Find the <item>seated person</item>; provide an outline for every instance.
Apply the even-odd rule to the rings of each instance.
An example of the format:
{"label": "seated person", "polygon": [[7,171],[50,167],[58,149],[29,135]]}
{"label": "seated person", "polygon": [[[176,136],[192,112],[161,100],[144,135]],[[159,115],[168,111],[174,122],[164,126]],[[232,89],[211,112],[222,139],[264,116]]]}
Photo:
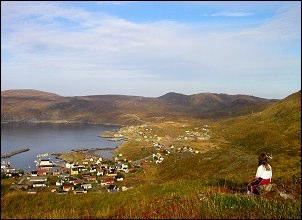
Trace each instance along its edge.
{"label": "seated person", "polygon": [[267,185],[271,183],[272,177],[272,169],[270,165],[268,163],[268,157],[266,153],[261,153],[258,158],[258,168],[257,170],[255,179],[250,183],[248,185],[248,194],[260,195],[259,188],[261,186]]}

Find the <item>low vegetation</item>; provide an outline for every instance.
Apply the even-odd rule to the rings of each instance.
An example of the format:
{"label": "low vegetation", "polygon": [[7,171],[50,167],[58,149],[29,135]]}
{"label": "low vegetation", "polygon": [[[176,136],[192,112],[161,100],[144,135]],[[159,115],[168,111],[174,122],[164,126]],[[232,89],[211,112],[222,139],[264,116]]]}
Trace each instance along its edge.
{"label": "low vegetation", "polygon": [[[11,192],[7,190],[8,180],[1,181],[1,218],[8,218],[268,218],[286,218],[301,219],[301,213],[301,109],[301,92],[298,92],[277,103],[273,104],[261,112],[225,120],[213,121],[196,120],[192,121],[164,122],[149,123],[147,127],[152,129],[143,140],[137,140],[132,129],[123,134],[132,136],[115,153],[121,153],[129,160],[142,160],[143,169],[138,172],[127,175],[125,182],[135,187],[124,192],[110,193],[102,192],[96,193],[59,195],[46,192],[29,195],[20,191]],[[250,196],[246,194],[246,186],[254,177],[257,165],[257,155],[263,151],[273,154],[273,158],[270,162],[273,169],[273,189],[269,192],[264,193],[259,197]],[[172,153],[166,156],[162,163],[158,164],[143,159],[154,152],[153,141],[151,138],[163,137],[159,142],[170,149],[173,144],[174,149],[187,145],[201,152],[199,153],[181,152]],[[192,140],[176,139],[185,133],[207,124],[210,128],[210,140]],[[291,195],[286,197],[282,195]],[[130,128],[126,127],[121,130]]]}
{"label": "low vegetation", "polygon": [[[29,195],[25,193],[16,192],[7,194],[4,200],[2,197],[2,218],[300,218],[300,202],[287,201],[269,200],[265,198],[258,198],[245,195],[227,193],[223,187],[213,187],[205,186],[203,181],[198,181],[186,180],[184,181],[172,182],[161,184],[146,184],[127,191],[114,194],[103,193],[72,195],[59,195],[48,193],[42,193],[35,195]],[[22,205],[23,209],[19,209]]]}

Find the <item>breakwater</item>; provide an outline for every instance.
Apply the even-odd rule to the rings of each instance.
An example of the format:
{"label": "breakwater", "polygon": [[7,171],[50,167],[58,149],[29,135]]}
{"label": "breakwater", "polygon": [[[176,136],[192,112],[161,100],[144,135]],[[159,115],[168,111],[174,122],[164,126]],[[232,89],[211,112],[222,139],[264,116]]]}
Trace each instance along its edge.
{"label": "breakwater", "polygon": [[8,158],[20,153],[21,153],[31,150],[28,148],[23,148],[19,149],[9,152],[1,154],[1,158]]}

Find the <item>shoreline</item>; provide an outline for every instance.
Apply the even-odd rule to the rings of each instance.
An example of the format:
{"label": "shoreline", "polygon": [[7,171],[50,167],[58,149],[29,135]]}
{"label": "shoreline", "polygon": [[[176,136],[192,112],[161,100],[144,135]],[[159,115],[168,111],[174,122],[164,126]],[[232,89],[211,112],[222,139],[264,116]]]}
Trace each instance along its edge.
{"label": "shoreline", "polygon": [[86,122],[74,121],[56,120],[51,120],[33,121],[26,121],[20,120],[18,121],[1,121],[1,125],[4,124],[79,124],[96,125],[113,126],[123,127],[126,125],[111,123],[98,123]]}

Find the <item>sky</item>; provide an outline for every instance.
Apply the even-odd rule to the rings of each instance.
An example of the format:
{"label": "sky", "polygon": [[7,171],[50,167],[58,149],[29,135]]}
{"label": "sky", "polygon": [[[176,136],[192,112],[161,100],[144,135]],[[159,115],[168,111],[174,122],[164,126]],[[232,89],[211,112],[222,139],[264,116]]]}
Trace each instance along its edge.
{"label": "sky", "polygon": [[301,89],[301,2],[188,2],[96,2],[11,2],[1,1],[1,90],[16,89],[34,89],[51,92],[66,96],[113,94],[133,95],[157,97],[169,92],[176,92],[189,95],[205,92],[252,95],[267,98],[283,98]]}

